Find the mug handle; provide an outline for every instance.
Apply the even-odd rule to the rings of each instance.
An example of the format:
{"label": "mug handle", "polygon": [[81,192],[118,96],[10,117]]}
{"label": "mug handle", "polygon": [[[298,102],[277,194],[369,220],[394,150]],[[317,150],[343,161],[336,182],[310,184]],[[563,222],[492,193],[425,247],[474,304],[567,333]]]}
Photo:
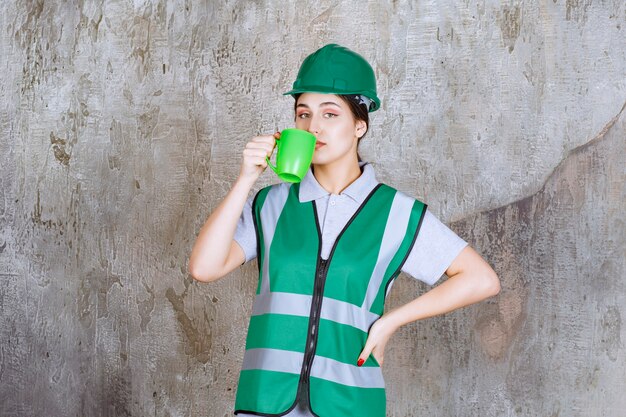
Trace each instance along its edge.
{"label": "mug handle", "polygon": [[[269,157],[267,156],[266,155],[266,160],[269,167],[278,175],[280,175],[277,166],[272,165],[272,164],[269,159],[274,152],[272,149],[272,153]],[[277,138],[276,141],[277,141],[281,138]],[[277,146],[274,147],[277,148]]]}

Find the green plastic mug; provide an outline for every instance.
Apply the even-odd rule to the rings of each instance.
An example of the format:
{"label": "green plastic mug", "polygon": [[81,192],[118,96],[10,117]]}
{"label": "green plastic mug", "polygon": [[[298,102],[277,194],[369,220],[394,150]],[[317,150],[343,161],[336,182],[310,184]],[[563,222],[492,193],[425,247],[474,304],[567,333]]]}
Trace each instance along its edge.
{"label": "green plastic mug", "polygon": [[316,138],[313,134],[305,130],[294,128],[289,128],[282,131],[279,138],[276,141],[277,152],[276,159],[276,166],[272,165],[268,157],[266,157],[268,165],[278,176],[282,180],[286,182],[296,183],[302,181],[310,166],[315,148]]}

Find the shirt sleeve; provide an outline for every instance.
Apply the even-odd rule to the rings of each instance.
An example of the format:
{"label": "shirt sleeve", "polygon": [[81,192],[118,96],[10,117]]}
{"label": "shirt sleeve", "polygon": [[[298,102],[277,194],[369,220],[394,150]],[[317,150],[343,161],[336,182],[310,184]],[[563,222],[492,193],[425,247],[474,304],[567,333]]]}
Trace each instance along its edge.
{"label": "shirt sleeve", "polygon": [[252,214],[252,203],[254,196],[247,199],[241,215],[238,221],[234,237],[235,242],[241,247],[245,255],[245,263],[257,257],[257,249],[256,234]]}
{"label": "shirt sleeve", "polygon": [[432,285],[438,281],[455,258],[468,243],[450,229],[438,219],[427,209],[419,232],[413,247],[402,268],[402,272],[406,273],[414,278],[424,282],[427,284]]}

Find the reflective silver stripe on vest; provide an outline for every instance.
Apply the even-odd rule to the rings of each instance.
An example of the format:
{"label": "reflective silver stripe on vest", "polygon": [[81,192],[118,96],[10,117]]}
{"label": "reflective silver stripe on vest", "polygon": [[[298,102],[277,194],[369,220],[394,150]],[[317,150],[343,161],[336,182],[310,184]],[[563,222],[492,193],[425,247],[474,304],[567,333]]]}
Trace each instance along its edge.
{"label": "reflective silver stripe on vest", "polygon": [[381,368],[377,367],[358,367],[355,363],[354,365],[342,363],[332,359],[316,355],[313,362],[311,370],[311,376],[327,380],[346,385],[364,388],[384,388],[384,381]]}
{"label": "reflective silver stripe on vest", "polygon": [[363,309],[353,304],[330,298],[324,297],[322,302],[322,306],[320,316],[321,318],[352,326],[357,328],[365,332],[368,332],[370,327],[380,316],[371,312],[367,309]]}
{"label": "reflective silver stripe on vest", "polygon": [[276,314],[284,314],[309,317],[311,307],[312,297],[309,295],[279,292],[267,292],[256,295],[252,312],[252,316],[271,313]]}
{"label": "reflective silver stripe on vest", "polygon": [[258,369],[272,371],[283,372],[295,374],[300,374],[304,353],[276,349],[258,348],[246,350],[243,361],[242,368],[246,370]]}
{"label": "reflective silver stripe on vest", "polygon": [[[331,359],[319,356],[315,356],[311,370],[311,376],[340,384],[364,388],[384,388],[384,381],[381,368],[377,367],[359,367],[355,365],[347,364]],[[257,369],[295,374],[300,374],[304,353],[276,349],[259,348],[246,350],[242,366],[243,371]]]}
{"label": "reflective silver stripe on vest", "polygon": [[267,195],[260,213],[261,223],[265,247],[264,254],[261,286],[260,289],[260,295],[270,290],[269,264],[269,255],[271,243],[273,239],[277,223],[285,204],[289,194],[289,190],[292,184],[290,183],[282,183],[276,186],[272,186]]}
{"label": "reflective silver stripe on vest", "polygon": [[[252,312],[252,316],[271,313],[276,314],[286,314],[298,316],[308,317],[310,312],[312,296],[300,294],[280,292],[268,292],[259,294],[255,298]],[[350,303],[326,297],[323,297],[322,306],[320,317],[324,319],[351,326],[367,332],[372,323],[381,316],[370,312]]]}
{"label": "reflective silver stripe on vest", "polygon": [[400,246],[405,235],[412,209],[415,199],[412,198],[398,191],[396,191],[388,216],[382,240],[380,249],[374,270],[370,278],[367,291],[363,305],[363,309],[370,310],[378,293],[386,271],[390,263]]}

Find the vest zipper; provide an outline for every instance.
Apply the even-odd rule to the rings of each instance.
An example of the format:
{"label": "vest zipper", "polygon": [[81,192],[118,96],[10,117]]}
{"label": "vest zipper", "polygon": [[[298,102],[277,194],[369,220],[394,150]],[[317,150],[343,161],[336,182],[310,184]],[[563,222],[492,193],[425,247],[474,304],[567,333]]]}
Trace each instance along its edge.
{"label": "vest zipper", "polygon": [[348,221],[335,240],[327,260],[324,260],[321,256],[322,235],[318,219],[315,201],[313,201],[313,209],[318,235],[319,248],[312,300],[311,310],[308,329],[302,368],[295,402],[290,411],[299,403],[314,415],[310,403],[310,377],[311,367],[315,354],[319,330],[319,325],[321,308],[323,297],[323,291],[328,271],[328,266],[341,237],[369,200],[383,184],[379,183],[367,196],[356,211]]}
{"label": "vest zipper", "polygon": [[323,290],[327,273],[329,260],[325,260],[320,257],[318,261],[318,267],[316,272],[309,325],[302,368],[298,393],[296,402],[300,401],[309,410],[311,410],[310,404],[309,387],[309,382],[311,367],[315,354],[319,329],[319,325],[323,294]]}

